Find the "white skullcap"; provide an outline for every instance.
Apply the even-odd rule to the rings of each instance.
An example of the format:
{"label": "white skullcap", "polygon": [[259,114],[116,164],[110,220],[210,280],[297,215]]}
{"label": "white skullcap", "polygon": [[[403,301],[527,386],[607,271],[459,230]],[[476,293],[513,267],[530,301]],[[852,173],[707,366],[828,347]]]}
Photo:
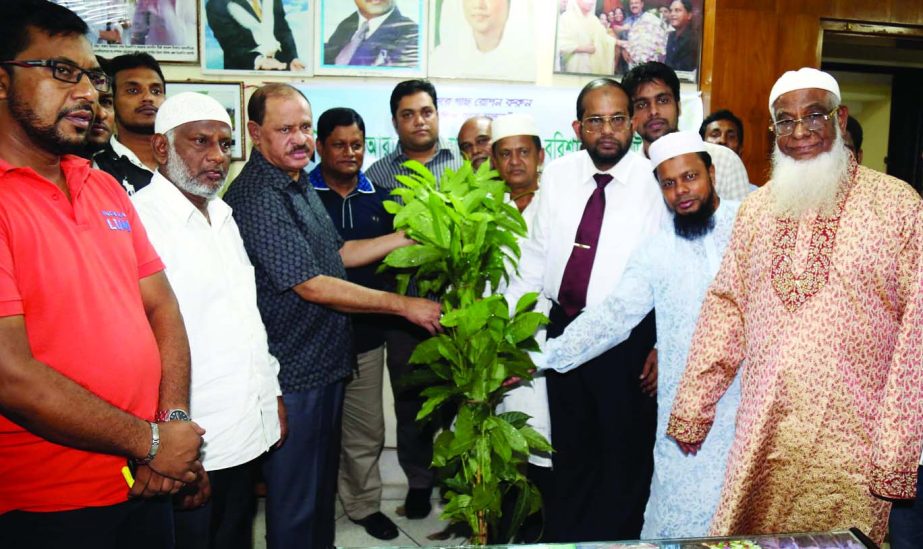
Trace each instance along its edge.
{"label": "white skullcap", "polygon": [[704,142],[698,133],[694,131],[678,131],[662,136],[651,144],[648,151],[651,162],[655,170],[662,162],[684,154],[692,153],[705,152],[706,150]]}
{"label": "white skullcap", "polygon": [[226,123],[229,127],[233,127],[230,117],[225,109],[216,99],[200,93],[192,92],[184,92],[167,98],[158,110],[155,121],[154,133],[163,134],[185,123],[212,120]]}
{"label": "white skullcap", "polygon": [[797,90],[814,88],[829,91],[836,97],[837,102],[841,100],[840,89],[838,83],[830,74],[813,68],[805,67],[795,71],[787,71],[776,81],[770,93],[769,100],[769,105],[770,113],[773,113],[773,105],[780,96],[786,93]]}
{"label": "white skullcap", "polygon": [[529,136],[539,136],[538,130],[533,118],[529,115],[525,114],[508,114],[492,119],[491,128],[492,144],[506,137],[522,135]]}

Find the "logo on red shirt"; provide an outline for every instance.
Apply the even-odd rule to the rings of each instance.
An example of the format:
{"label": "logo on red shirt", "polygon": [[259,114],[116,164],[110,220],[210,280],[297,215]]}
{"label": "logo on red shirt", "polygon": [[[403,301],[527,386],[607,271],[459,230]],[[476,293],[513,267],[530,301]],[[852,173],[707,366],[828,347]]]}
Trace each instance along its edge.
{"label": "logo on red shirt", "polygon": [[100,210],[105,220],[107,225],[110,230],[131,232],[131,225],[127,218],[126,212],[107,210]]}

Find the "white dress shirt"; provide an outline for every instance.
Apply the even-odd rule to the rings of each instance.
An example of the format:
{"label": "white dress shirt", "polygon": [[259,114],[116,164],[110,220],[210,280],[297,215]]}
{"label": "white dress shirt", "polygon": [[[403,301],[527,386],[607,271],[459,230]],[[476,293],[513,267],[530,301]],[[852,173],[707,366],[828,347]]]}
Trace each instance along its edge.
{"label": "white dress shirt", "polygon": [[207,207],[210,221],[171,183],[157,171],[149,185],[131,197],[151,241],[166,266],[166,274],[178,300],[185,323],[191,350],[191,387],[190,416],[206,430],[202,461],[206,470],[219,470],[248,462],[265,452],[280,436],[277,396],[281,394],[277,378],[279,363],[269,352],[266,333],[257,307],[254,270],[247,255],[230,207],[220,197],[210,200]]}
{"label": "white dress shirt", "polygon": [[[513,277],[506,293],[512,308],[523,293],[535,291],[556,302],[563,273],[574,245],[575,236],[587,202],[596,185],[593,175],[599,173],[586,151],[579,151],[555,160],[546,166],[542,178],[541,197],[529,230],[529,237],[522,244],[522,253],[517,276]],[[601,302],[617,285],[630,255],[641,242],[658,231],[668,214],[649,161],[639,154],[629,150],[617,165],[606,172],[614,178],[605,188],[606,207],[597,249],[587,291],[587,307]]]}
{"label": "white dress shirt", "polygon": [[[530,383],[522,383],[507,393],[497,408],[498,413],[517,411],[523,412],[529,415],[528,425],[542,435],[551,443],[551,431],[550,414],[547,393],[546,379],[543,373],[537,371]],[[526,223],[527,227],[531,228],[540,202],[540,191],[536,191],[531,201],[521,213]],[[532,453],[529,457],[529,462],[535,465],[543,467],[552,467],[552,462],[549,455]],[[533,310],[547,315],[551,308],[551,301],[543,296],[540,296]],[[537,339],[540,344],[544,343],[544,329],[537,334]],[[515,206],[508,194],[507,202]],[[501,280],[500,293],[504,293]],[[513,274],[509,264],[507,270]],[[515,301],[510,305],[515,307]]]}

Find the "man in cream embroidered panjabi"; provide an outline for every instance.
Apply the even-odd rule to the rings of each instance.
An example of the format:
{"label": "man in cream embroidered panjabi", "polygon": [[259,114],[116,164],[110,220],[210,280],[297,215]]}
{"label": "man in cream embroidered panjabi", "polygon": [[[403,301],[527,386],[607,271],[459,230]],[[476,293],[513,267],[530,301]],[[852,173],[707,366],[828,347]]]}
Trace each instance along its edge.
{"label": "man in cream embroidered panjabi", "polygon": [[776,139],[771,182],[743,201],[723,264],[705,299],[667,432],[688,452],[696,452],[710,431],[716,403],[742,366],[741,401],[721,499],[711,529],[712,534],[748,534],[839,529],[856,526],[880,543],[884,536],[890,504],[883,498],[906,499],[914,496],[923,425],[921,342],[923,295],[920,291],[921,202],[911,187],[896,179],[858,165],[841,141],[847,118],[836,81],[826,73],[807,68],[784,74],[773,87],[769,103]]}

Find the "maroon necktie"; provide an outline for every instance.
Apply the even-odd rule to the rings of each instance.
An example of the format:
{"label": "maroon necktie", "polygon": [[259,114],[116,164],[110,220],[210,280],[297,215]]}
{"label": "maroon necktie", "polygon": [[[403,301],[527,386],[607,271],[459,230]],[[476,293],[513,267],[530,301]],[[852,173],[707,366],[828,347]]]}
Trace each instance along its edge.
{"label": "maroon necktie", "polygon": [[606,185],[613,179],[612,175],[599,173],[593,176],[597,186],[587,201],[584,212],[577,230],[573,247],[562,277],[558,295],[558,303],[569,317],[575,316],[585,307],[588,286],[595,257],[605,210],[605,199],[604,190]]}

